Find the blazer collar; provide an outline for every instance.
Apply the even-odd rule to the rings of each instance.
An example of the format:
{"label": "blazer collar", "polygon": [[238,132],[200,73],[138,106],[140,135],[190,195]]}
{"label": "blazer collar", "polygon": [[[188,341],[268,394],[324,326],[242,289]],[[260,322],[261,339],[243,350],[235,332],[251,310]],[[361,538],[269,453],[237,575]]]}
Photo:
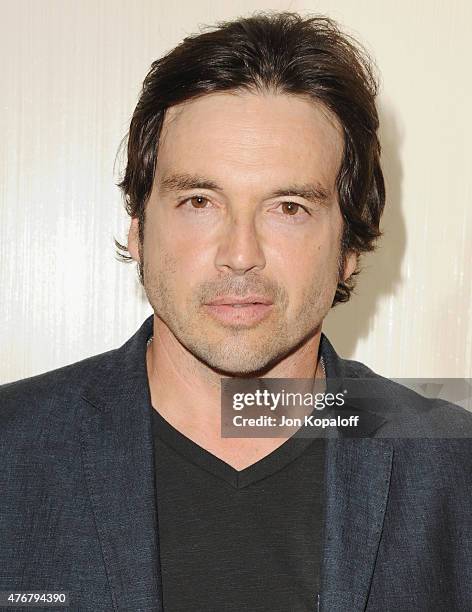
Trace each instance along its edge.
{"label": "blazer collar", "polygon": [[[354,402],[350,403],[348,398],[345,404],[330,411],[330,416],[339,416],[344,417],[352,415],[359,416],[358,427],[339,426],[334,437],[349,438],[360,438],[373,437],[376,431],[388,421],[385,412],[385,408],[381,409],[380,404],[371,401],[365,392],[366,397],[358,398]],[[363,379],[356,371],[355,362],[351,362],[340,357],[324,333],[321,333],[319,353],[324,360],[327,382],[327,392],[335,393],[349,387],[349,384],[345,385],[343,381],[351,379]],[[365,384],[363,380],[364,392],[369,387],[368,379],[365,379]],[[372,380],[377,380],[375,376]]]}
{"label": "blazer collar", "polygon": [[[152,408],[146,368],[146,343],[153,330],[153,316],[150,316],[132,338],[118,349],[96,362],[83,392],[82,447],[83,464],[115,610],[139,610],[143,612],[162,612],[162,588],[158,549],[157,515],[152,428]],[[386,440],[332,438],[327,440],[324,552],[322,561],[320,610],[328,612],[361,612],[365,608],[379,544],[387,500],[393,452],[391,444]],[[327,379],[342,379],[346,374],[346,361],[339,357],[326,336],[321,334],[320,351],[324,359]]]}

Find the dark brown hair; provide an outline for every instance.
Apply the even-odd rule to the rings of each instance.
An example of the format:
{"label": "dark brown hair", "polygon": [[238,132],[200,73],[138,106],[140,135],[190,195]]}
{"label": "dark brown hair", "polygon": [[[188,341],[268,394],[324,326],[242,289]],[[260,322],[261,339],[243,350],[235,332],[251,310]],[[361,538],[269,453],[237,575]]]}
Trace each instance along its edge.
{"label": "dark brown hair", "polygon": [[[133,114],[128,135],[126,171],[119,186],[124,194],[128,214],[139,219],[139,242],[142,247],[144,232],[145,206],[152,189],[160,134],[166,110],[176,104],[207,93],[246,89],[308,96],[326,106],[338,119],[342,127],[344,139],[344,153],[337,179],[339,203],[344,222],[340,255],[340,272],[347,252],[354,251],[359,255],[375,249],[374,241],[382,235],[379,225],[385,202],[385,187],[380,162],[380,146],[377,134],[379,124],[375,101],[377,86],[372,61],[356,40],[340,30],[336,22],[324,16],[302,17],[295,13],[264,13],[223,23],[186,38],[177,47],[153,63],[144,81],[138,103]],[[355,286],[355,276],[361,271],[359,266],[346,282],[339,281],[333,303],[348,301]],[[130,261],[126,247],[115,241],[120,259]],[[140,278],[143,283],[142,264],[139,268]]]}

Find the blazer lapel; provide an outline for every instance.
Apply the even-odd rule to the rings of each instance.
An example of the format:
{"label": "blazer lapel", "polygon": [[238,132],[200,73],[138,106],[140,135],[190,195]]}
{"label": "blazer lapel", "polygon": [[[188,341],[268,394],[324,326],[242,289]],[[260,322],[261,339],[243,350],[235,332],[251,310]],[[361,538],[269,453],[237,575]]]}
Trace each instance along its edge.
{"label": "blazer lapel", "polygon": [[[393,457],[393,444],[386,439],[358,438],[343,438],[346,432],[338,431],[338,437],[326,440],[326,478],[324,549],[321,572],[320,611],[325,612],[362,612],[366,608],[386,511]],[[338,355],[323,333],[320,347],[325,363],[327,379],[341,379],[346,376],[344,361]],[[374,412],[366,416],[363,435],[369,436],[385,421]]]}
{"label": "blazer lapel", "polygon": [[151,407],[145,362],[146,340],[152,329],[151,316],[136,334],[120,349],[112,351],[83,396],[82,445],[84,471],[95,519],[115,610],[152,611],[162,611],[161,584],[158,549],[157,520],[151,416]]}
{"label": "blazer lapel", "polygon": [[329,439],[327,443],[327,460],[324,552],[322,568],[320,609],[325,612],[363,612],[366,607],[384,520],[389,489],[393,451],[392,445],[387,440],[357,439]]}

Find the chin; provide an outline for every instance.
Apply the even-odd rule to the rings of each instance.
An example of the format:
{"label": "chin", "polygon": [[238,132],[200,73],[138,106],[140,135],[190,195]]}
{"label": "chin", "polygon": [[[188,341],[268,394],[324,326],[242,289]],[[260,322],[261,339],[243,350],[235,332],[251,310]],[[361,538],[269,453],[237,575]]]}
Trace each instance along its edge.
{"label": "chin", "polygon": [[239,344],[229,342],[225,344],[224,341],[218,345],[194,346],[191,352],[210,368],[221,375],[238,377],[261,376],[266,372],[278,361],[283,357],[278,350],[274,352],[274,347],[267,346],[264,351],[264,343],[258,343],[257,349],[250,345],[242,346]]}
{"label": "chin", "polygon": [[240,378],[247,377],[258,377],[263,375],[269,368],[267,362],[262,362],[255,364],[250,364],[247,362],[236,362],[231,363],[215,361],[206,364],[216,372],[224,376],[238,377]]}

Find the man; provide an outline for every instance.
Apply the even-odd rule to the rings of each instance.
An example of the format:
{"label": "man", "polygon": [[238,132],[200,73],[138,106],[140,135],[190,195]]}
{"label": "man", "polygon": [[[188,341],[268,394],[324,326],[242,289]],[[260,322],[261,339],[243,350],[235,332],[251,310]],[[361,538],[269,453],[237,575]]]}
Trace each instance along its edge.
{"label": "man", "polygon": [[[122,348],[1,389],[2,490],[0,588],[11,592],[68,593],[71,609],[83,611],[289,611],[322,610],[326,612],[472,610],[471,453],[468,438],[472,429],[470,414],[445,402],[428,400],[381,377],[362,364],[341,359],[322,331],[322,321],[333,305],[349,300],[361,254],[374,248],[385,198],[377,134],[376,85],[364,52],[330,20],[278,13],[237,20],[190,38],[155,63],[148,74],[130,126],[126,174],[121,184],[131,221],[126,257],[135,261],[154,314]],[[369,399],[362,432],[350,440],[340,428],[328,437],[222,437],[221,384],[223,379],[320,379],[327,382],[346,377],[381,381],[387,400],[386,413]],[[421,439],[405,439],[414,427]]]}

